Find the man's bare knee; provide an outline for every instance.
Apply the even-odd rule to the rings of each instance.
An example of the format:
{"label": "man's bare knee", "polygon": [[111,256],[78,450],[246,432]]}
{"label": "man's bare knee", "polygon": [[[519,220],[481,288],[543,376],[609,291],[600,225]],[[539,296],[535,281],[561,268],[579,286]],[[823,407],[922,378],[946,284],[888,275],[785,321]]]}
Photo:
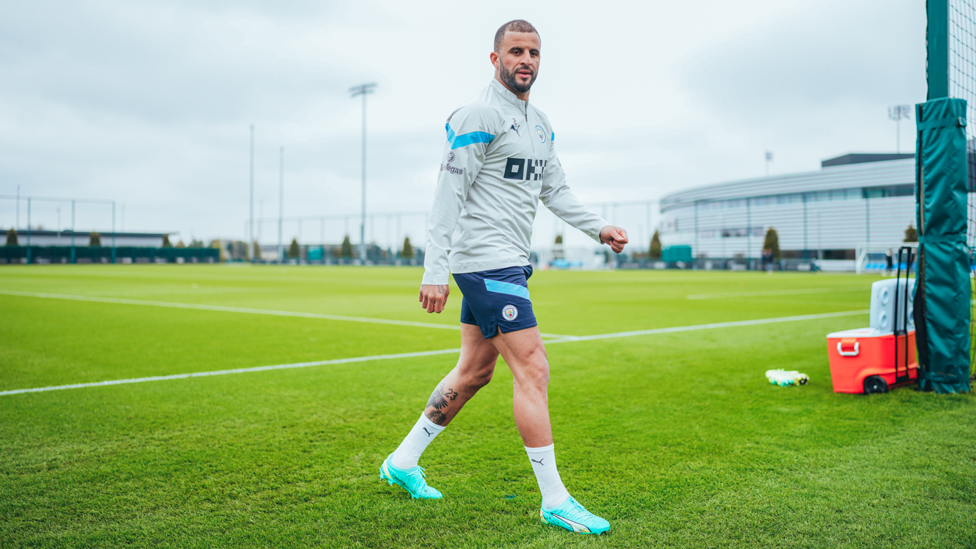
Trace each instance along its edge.
{"label": "man's bare knee", "polygon": [[477,391],[488,384],[492,379],[497,359],[493,357],[490,361],[477,368],[473,368],[469,369],[462,374],[460,382],[464,384],[465,388],[472,393]]}
{"label": "man's bare knee", "polygon": [[473,375],[472,382],[479,390],[490,382],[494,373],[497,361],[497,354]]}
{"label": "man's bare knee", "polygon": [[479,373],[473,376],[470,381],[471,386],[477,389],[482,388],[488,384],[492,379],[494,370],[490,369]]}
{"label": "man's bare knee", "polygon": [[550,375],[548,362],[544,359],[544,353],[531,357],[534,359],[524,362],[519,369],[519,373],[515,378],[515,383],[522,386],[526,389],[546,390],[548,386]]}

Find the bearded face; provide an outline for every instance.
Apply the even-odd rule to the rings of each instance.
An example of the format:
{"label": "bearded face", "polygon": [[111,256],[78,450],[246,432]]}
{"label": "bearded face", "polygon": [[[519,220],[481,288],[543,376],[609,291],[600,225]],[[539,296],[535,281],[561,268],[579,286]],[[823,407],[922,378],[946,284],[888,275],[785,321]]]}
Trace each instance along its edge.
{"label": "bearded face", "polygon": [[[498,51],[491,53],[492,60],[497,68],[496,72],[498,80],[514,93],[521,96],[528,93],[536,78],[539,70],[541,44],[538,34],[534,32],[509,32],[505,33],[500,42]],[[520,97],[527,101],[527,97]]]}
{"label": "bearded face", "polygon": [[502,63],[499,68],[499,75],[503,83],[515,92],[521,94],[529,91],[537,76],[536,72],[532,67],[522,64],[518,65],[513,71],[509,71]]}

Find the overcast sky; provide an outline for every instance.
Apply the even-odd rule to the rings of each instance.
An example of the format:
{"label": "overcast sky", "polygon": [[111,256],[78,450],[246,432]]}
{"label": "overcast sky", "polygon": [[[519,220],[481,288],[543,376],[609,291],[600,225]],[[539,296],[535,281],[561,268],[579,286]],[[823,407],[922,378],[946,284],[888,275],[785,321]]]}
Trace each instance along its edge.
{"label": "overcast sky", "polygon": [[[445,117],[487,84],[493,71],[488,58],[495,29],[509,19],[526,18],[540,30],[543,45],[541,69],[530,99],[552,120],[560,157],[573,189],[588,203],[644,201],[698,185],[763,176],[765,150],[774,152],[773,174],[818,170],[822,159],[852,152],[895,152],[897,128],[887,117],[887,106],[925,100],[925,17],[923,0],[707,0],[695,2],[261,2],[46,2],[5,2],[0,26],[0,194],[67,197],[115,200],[124,205],[126,231],[176,231],[181,239],[243,238],[248,213],[249,125],[255,125],[255,215],[278,216],[279,148],[285,149],[285,217],[359,213],[361,102],[348,97],[351,85],[376,81],[378,91],[368,99],[368,211],[377,212],[429,210],[443,145]],[[39,202],[32,210],[32,224],[55,228],[60,205],[62,228],[70,224],[70,205]],[[79,206],[78,229],[110,229],[110,210],[103,206]],[[538,219],[535,241],[549,241],[560,228],[547,213]],[[0,228],[15,225],[14,201],[0,199]],[[901,151],[913,151],[914,120],[901,123]],[[339,242],[346,225],[339,221],[322,226],[328,242]],[[421,219],[403,218],[401,230],[421,242]],[[382,245],[394,231],[381,218],[371,227]],[[319,223],[304,222],[302,242],[319,241]],[[642,218],[630,227],[635,237],[648,238],[646,227]],[[262,242],[277,241],[276,227],[263,226]],[[286,224],[285,238],[298,235],[297,223]],[[586,238],[570,230],[568,243],[583,243]],[[26,225],[26,204],[21,204],[21,227]],[[348,226],[358,242],[358,220]]]}

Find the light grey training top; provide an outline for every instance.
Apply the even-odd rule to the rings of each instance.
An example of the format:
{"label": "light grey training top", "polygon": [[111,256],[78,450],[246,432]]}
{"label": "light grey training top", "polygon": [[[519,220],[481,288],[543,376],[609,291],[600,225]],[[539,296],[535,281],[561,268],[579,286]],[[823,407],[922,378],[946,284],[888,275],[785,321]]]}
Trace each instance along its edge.
{"label": "light grey training top", "polygon": [[608,223],[600,216],[588,210],[566,185],[564,173],[553,146],[554,133],[546,116],[532,105],[519,99],[494,78],[480,94],[452,113],[446,124],[447,138],[428,226],[423,284],[448,284],[450,273],[464,273],[518,266],[528,265],[533,220],[540,200],[554,214],[599,242],[599,233]]}

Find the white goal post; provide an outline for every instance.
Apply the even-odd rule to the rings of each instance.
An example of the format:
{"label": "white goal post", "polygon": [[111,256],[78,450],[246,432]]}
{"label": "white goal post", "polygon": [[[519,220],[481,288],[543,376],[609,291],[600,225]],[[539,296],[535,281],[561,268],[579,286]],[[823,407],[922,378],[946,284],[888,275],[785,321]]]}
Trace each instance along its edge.
{"label": "white goal post", "polygon": [[[918,242],[911,242],[907,243],[899,243],[885,246],[860,244],[856,247],[855,260],[855,274],[876,273],[887,271],[886,254],[890,249],[892,254],[893,268],[895,271],[898,267],[898,251],[901,247],[907,246],[917,250]],[[917,253],[913,250],[913,256]]]}

